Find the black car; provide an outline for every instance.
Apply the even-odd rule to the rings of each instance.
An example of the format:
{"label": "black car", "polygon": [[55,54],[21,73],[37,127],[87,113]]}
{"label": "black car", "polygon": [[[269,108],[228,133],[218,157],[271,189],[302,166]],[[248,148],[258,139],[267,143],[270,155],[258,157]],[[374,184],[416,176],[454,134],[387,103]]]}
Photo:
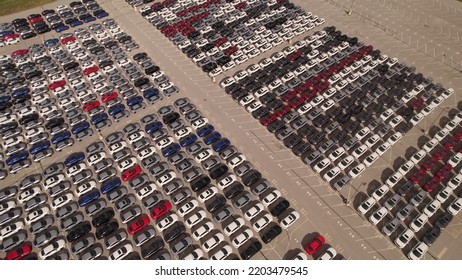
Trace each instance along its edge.
{"label": "black car", "polygon": [[180,115],[178,113],[174,112],[172,113],[170,113],[164,116],[163,115],[163,120],[164,124],[170,124],[172,123],[180,117]]}
{"label": "black car", "polygon": [[159,238],[155,238],[142,245],[141,250],[141,254],[144,259],[146,259],[148,258],[163,248],[164,248],[164,242]]}
{"label": "black car", "polygon": [[435,224],[439,229],[443,229],[446,228],[453,219],[453,215],[449,213],[444,213],[443,215],[439,217]]}
{"label": "black car", "polygon": [[93,226],[98,227],[108,222],[113,218],[115,214],[113,210],[112,209],[108,209],[106,210],[101,212],[93,217],[92,222]]}
{"label": "black car", "polygon": [[278,130],[284,127],[285,124],[284,121],[277,119],[279,120],[274,121],[274,122],[267,126],[267,130],[271,133],[273,133]]}
{"label": "black car", "polygon": [[248,260],[262,249],[262,245],[259,241],[255,241],[250,245],[245,248],[240,255],[243,260]]}
{"label": "black car", "polygon": [[222,206],[226,203],[226,201],[225,197],[221,196],[217,196],[212,202],[207,205],[207,207],[206,207],[209,212],[212,213]]}
{"label": "black car", "polygon": [[70,242],[72,242],[76,240],[82,236],[88,233],[91,229],[91,225],[88,223],[81,223],[70,230],[66,238]]}
{"label": "black car", "polygon": [[251,170],[251,171],[244,175],[242,179],[242,183],[246,186],[248,187],[252,185],[262,178],[262,174],[259,171],[255,170]]}
{"label": "black car", "polygon": [[199,177],[193,180],[190,185],[191,185],[191,189],[195,192],[197,192],[199,191],[208,185],[211,181],[211,179],[207,176],[204,175],[204,176]]}
{"label": "black car", "polygon": [[241,193],[242,193],[244,189],[243,185],[239,183],[235,183],[225,189],[224,194],[227,199],[231,199],[235,197]]}
{"label": "black car", "polygon": [[227,166],[223,164],[222,164],[215,167],[211,170],[209,174],[211,178],[212,179],[216,179],[220,177],[226,173],[229,170]]}
{"label": "black car", "polygon": [[290,205],[290,203],[285,199],[284,199],[274,206],[270,211],[271,214],[276,217],[283,213]]}
{"label": "black car", "polygon": [[29,122],[30,121],[37,120],[39,117],[38,113],[31,113],[33,114],[29,114],[21,118],[19,121],[20,124],[23,125]]}
{"label": "black car", "polygon": [[168,230],[165,231],[164,235],[164,239],[166,242],[170,242],[172,241],[180,235],[186,231],[184,230],[186,230],[184,225],[178,223],[178,222],[174,225],[170,226]]}
{"label": "black car", "polygon": [[433,244],[440,235],[441,233],[441,229],[437,227],[430,229],[423,237],[423,242],[429,246]]}
{"label": "black car", "polygon": [[97,228],[95,236],[96,234],[97,239],[101,239],[110,234],[119,228],[118,222],[114,220],[115,221],[113,221],[102,226]]}
{"label": "black car", "polygon": [[45,124],[45,128],[49,130],[50,130],[55,127],[63,124],[64,123],[64,119],[60,117],[58,118],[56,118],[52,119]]}
{"label": "black car", "polygon": [[261,233],[261,238],[264,243],[267,244],[270,242],[279,235],[281,234],[282,230],[282,228],[278,225],[276,224],[262,234]]}

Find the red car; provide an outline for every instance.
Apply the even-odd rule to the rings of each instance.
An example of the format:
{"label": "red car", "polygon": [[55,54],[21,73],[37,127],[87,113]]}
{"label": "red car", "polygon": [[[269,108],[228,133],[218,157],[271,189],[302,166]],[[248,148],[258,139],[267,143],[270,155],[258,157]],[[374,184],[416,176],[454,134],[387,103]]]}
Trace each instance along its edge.
{"label": "red car", "polygon": [[432,192],[437,189],[438,186],[441,180],[439,177],[435,176],[428,182],[423,186],[424,190],[428,192]]}
{"label": "red car", "polygon": [[452,170],[452,166],[449,164],[447,164],[443,166],[436,174],[440,179],[444,179],[445,178],[450,174]]}
{"label": "red car", "polygon": [[66,81],[62,80],[58,81],[56,81],[51,83],[49,86],[49,90],[54,90],[63,86],[66,84]]}
{"label": "red car", "polygon": [[229,48],[224,51],[224,54],[228,56],[229,56],[234,53],[238,50],[238,47],[237,46],[233,46]]}
{"label": "red car", "polygon": [[422,98],[418,98],[416,101],[411,104],[412,109],[415,110],[419,110],[417,109],[421,108],[422,104],[425,102]]}
{"label": "red car", "polygon": [[105,94],[104,94],[102,98],[102,102],[104,102],[105,103],[118,97],[118,96],[117,92],[109,92]]}
{"label": "red car", "polygon": [[130,235],[133,235],[140,231],[149,225],[150,222],[148,217],[144,216],[136,218],[133,222],[132,222],[129,224],[127,230]]}
{"label": "red car", "polygon": [[313,241],[312,241],[304,248],[307,254],[312,255],[318,251],[321,246],[325,244],[325,240],[324,237],[318,234],[314,239]]}
{"label": "red car", "polygon": [[300,51],[296,51],[298,52],[295,52],[291,54],[288,56],[289,60],[294,61],[298,59],[300,56],[301,58],[302,53]]}
{"label": "red car", "polygon": [[453,143],[450,142],[446,143],[443,147],[443,151],[446,153],[452,151],[454,148],[455,147]]}
{"label": "red car", "polygon": [[287,102],[293,99],[297,96],[297,92],[295,91],[291,91],[287,93],[282,96],[281,95],[281,99],[285,102]]}
{"label": "red car", "polygon": [[431,171],[432,169],[432,165],[428,163],[425,163],[421,166],[423,167],[419,170],[421,170],[425,171],[424,173],[424,175],[426,171],[427,171]]}
{"label": "red car", "polygon": [[303,97],[299,97],[289,102],[289,106],[294,109],[296,109],[304,104],[305,101]]}
{"label": "red car", "polygon": [[462,133],[460,132],[456,132],[453,138],[454,141],[457,142],[461,141],[462,139]]}
{"label": "red car", "polygon": [[14,39],[19,37],[19,34],[15,33],[12,34],[6,35],[2,38],[3,43],[4,42],[5,42],[9,40],[10,39]]}
{"label": "red car", "polygon": [[212,43],[214,44],[214,45],[218,47],[222,45],[228,41],[227,39],[223,37],[224,38],[221,38],[218,40]]}
{"label": "red car", "polygon": [[126,182],[131,180],[141,173],[142,170],[141,169],[139,165],[135,165],[135,166],[129,169],[124,172],[123,173],[121,177],[122,181]]}
{"label": "red car", "polygon": [[21,50],[17,50],[13,52],[12,51],[11,57],[14,58],[18,56],[27,54],[29,51],[27,49],[23,49]]}
{"label": "red car", "polygon": [[43,18],[41,17],[36,17],[38,18],[33,18],[29,19],[29,22],[32,24],[39,22],[42,22],[43,20]]}
{"label": "red car", "polygon": [[20,260],[22,259],[29,254],[30,254],[32,249],[31,246],[27,245],[23,245],[15,250],[10,252],[7,254],[5,259],[8,260]]}
{"label": "red car", "polygon": [[68,36],[70,37],[63,38],[61,41],[62,44],[67,44],[67,43],[75,41],[77,39],[73,36]]}
{"label": "red car", "polygon": [[261,119],[260,122],[263,126],[267,126],[277,120],[277,114],[273,113],[274,114],[268,115],[266,116]]}
{"label": "red car", "polygon": [[159,203],[160,204],[156,207],[154,208],[150,211],[151,218],[155,220],[159,218],[164,215],[172,209],[171,203],[167,201],[163,201],[165,202]]}
{"label": "red car", "polygon": [[85,74],[83,75],[88,75],[93,73],[99,70],[99,67],[97,66],[91,66],[93,67],[89,67],[85,69],[84,69],[83,73]]}
{"label": "red car", "polygon": [[100,106],[100,102],[96,100],[94,101],[87,102],[86,105],[85,103],[82,109],[85,111],[90,111]]}
{"label": "red car", "polygon": [[275,113],[278,117],[282,117],[289,113],[291,111],[291,107],[288,105],[286,105],[276,110]]}

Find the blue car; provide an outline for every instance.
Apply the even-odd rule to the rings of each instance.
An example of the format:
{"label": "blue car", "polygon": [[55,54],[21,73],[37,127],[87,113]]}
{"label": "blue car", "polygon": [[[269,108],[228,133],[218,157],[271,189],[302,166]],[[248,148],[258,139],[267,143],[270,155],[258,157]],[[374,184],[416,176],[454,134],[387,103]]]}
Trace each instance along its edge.
{"label": "blue car", "polygon": [[4,96],[0,96],[0,104],[3,104],[9,102],[11,99],[12,98],[8,95],[2,95]]}
{"label": "blue car", "polygon": [[195,134],[191,134],[185,137],[181,138],[179,142],[180,142],[181,147],[185,147],[189,146],[195,142],[198,138]]}
{"label": "blue car", "polygon": [[64,162],[65,166],[69,168],[70,167],[74,165],[79,163],[81,161],[85,159],[85,154],[82,152],[77,152],[70,155],[66,158]]}
{"label": "blue car", "polygon": [[70,138],[71,135],[70,132],[66,131],[64,131],[57,134],[52,137],[51,142],[54,144],[58,144],[58,143],[63,141],[69,138]]}
{"label": "blue car", "polygon": [[71,132],[74,134],[77,134],[89,128],[89,123],[85,121],[86,122],[82,122],[75,125],[71,128]]}
{"label": "blue car", "polygon": [[162,153],[164,157],[167,157],[172,155],[179,151],[181,148],[178,144],[174,143],[162,149]]}
{"label": "blue car", "polygon": [[16,99],[29,93],[30,91],[30,89],[26,87],[25,88],[21,88],[16,90],[11,93],[11,97]]}
{"label": "blue car", "polygon": [[16,163],[22,161],[26,159],[29,155],[26,151],[22,151],[24,152],[19,152],[12,155],[6,160],[6,164],[9,166],[11,166]]}
{"label": "blue car", "polygon": [[199,137],[203,137],[214,131],[214,127],[212,125],[208,124],[203,127],[199,129],[197,133]]}
{"label": "blue car", "polygon": [[122,104],[118,104],[113,106],[109,109],[109,112],[108,110],[109,115],[113,116],[125,110],[125,106]]}
{"label": "blue car", "polygon": [[101,189],[101,193],[104,194],[108,193],[115,189],[121,185],[121,180],[118,178],[112,178],[114,179],[110,179],[102,184]]}
{"label": "blue car", "polygon": [[152,88],[145,90],[143,93],[144,98],[148,99],[154,96],[160,95],[159,94],[159,90],[156,88]]}
{"label": "blue car", "polygon": [[103,11],[101,12],[93,14],[99,19],[109,16],[109,14],[107,12]]}
{"label": "blue car", "polygon": [[157,121],[152,123],[151,123],[145,126],[145,129],[146,133],[151,134],[159,130],[163,127],[163,124],[161,122]]}
{"label": "blue car", "polygon": [[44,45],[47,47],[53,46],[59,44],[59,39],[53,38],[55,39],[49,39],[44,42]]}
{"label": "blue car", "polygon": [[226,138],[223,138],[221,139],[212,145],[212,147],[215,152],[219,152],[226,148],[230,145],[230,141]]}
{"label": "blue car", "polygon": [[83,21],[84,23],[88,23],[96,20],[96,18],[91,16],[91,17],[84,18]]}
{"label": "blue car", "polygon": [[31,155],[32,154],[36,154],[49,148],[50,146],[50,142],[48,140],[44,140],[42,141],[37,143],[32,146],[29,151]]}
{"label": "blue car", "polygon": [[58,27],[54,30],[59,33],[65,31],[69,29],[69,26],[65,25],[62,25]]}
{"label": "blue car", "polygon": [[106,120],[108,117],[109,116],[105,113],[102,113],[94,115],[91,119],[91,123],[94,125],[95,125],[101,122]]}
{"label": "blue car", "polygon": [[142,102],[143,100],[144,99],[140,96],[132,96],[134,97],[130,97],[127,101],[127,105],[131,107]]}
{"label": "blue car", "polygon": [[76,20],[71,22],[68,24],[72,27],[74,27],[79,26],[83,24],[83,22],[78,20]]}
{"label": "blue car", "polygon": [[100,197],[100,192],[97,190],[96,190],[80,197],[78,201],[79,206],[82,207],[83,207],[96,200]]}
{"label": "blue car", "polygon": [[217,141],[221,139],[221,135],[220,133],[215,131],[216,132],[211,133],[207,136],[204,139],[204,143],[208,145],[210,145]]}
{"label": "blue car", "polygon": [[7,30],[7,31],[0,32],[0,38],[4,38],[2,37],[9,35],[13,35],[14,33],[15,32],[11,30]]}

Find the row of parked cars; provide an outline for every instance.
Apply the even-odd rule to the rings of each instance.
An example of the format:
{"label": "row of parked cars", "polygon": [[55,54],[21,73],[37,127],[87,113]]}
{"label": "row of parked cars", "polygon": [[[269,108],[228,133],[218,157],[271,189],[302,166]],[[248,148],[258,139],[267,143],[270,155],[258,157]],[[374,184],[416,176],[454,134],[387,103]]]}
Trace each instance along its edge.
{"label": "row of parked cars", "polygon": [[[369,212],[373,212],[369,217],[369,221],[375,225],[382,224],[382,234],[393,237],[395,232],[401,232],[393,241],[397,246],[402,249],[411,244],[415,237],[420,240],[408,253],[409,259],[419,259],[423,257],[431,245],[435,242],[442,232],[460,211],[462,207],[462,200],[458,189],[461,183],[460,164],[462,160],[461,148],[462,132],[459,125],[462,118],[460,111],[450,120],[430,139],[391,175],[384,184],[375,189],[370,196],[358,206],[358,211],[364,215]],[[404,230],[397,230],[402,228],[402,222],[405,222]],[[390,214],[395,217],[386,219]],[[405,197],[406,203],[401,202]],[[375,205],[382,205],[378,209]]]}
{"label": "row of parked cars", "polygon": [[[54,257],[69,258],[67,251],[63,251],[64,238],[56,233],[67,231],[66,239],[70,244],[71,253],[82,259],[99,258],[103,252],[102,246],[96,242],[103,239],[111,259],[127,258],[138,258],[124,230],[119,230],[119,223],[113,219],[116,209],[120,214],[120,220],[127,225],[127,233],[133,236],[136,247],[140,245],[143,258],[171,258],[167,251],[158,251],[165,246],[161,239],[152,239],[156,233],[149,220],[136,202],[143,205],[156,223],[158,231],[163,232],[165,241],[170,243],[171,250],[177,256],[192,244],[191,237],[184,236],[185,226],[178,223],[178,216],[184,217],[186,227],[195,229],[192,233],[194,239],[199,241],[216,227],[206,217],[206,213],[198,208],[198,200],[202,203],[213,201],[205,207],[219,223],[230,222],[224,229],[225,235],[233,237],[232,246],[239,248],[253,237],[252,229],[244,227],[245,221],[235,214],[231,206],[223,206],[227,199],[236,198],[232,204],[239,209],[251,204],[253,195],[243,191],[243,186],[237,180],[235,175],[229,174],[217,156],[211,155],[212,151],[195,141],[187,143],[193,136],[191,128],[185,125],[173,106],[161,107],[158,113],[162,120],[155,114],[146,115],[141,120],[146,132],[156,144],[150,146],[150,139],[144,136],[140,123],[127,125],[122,132],[113,132],[105,138],[106,143],[98,142],[86,147],[86,155],[80,152],[69,155],[63,163],[55,163],[45,169],[42,176],[38,174],[27,177],[19,186],[11,186],[1,192],[2,213],[10,210],[14,214],[2,215],[2,226],[16,218],[16,201],[11,198],[17,195],[20,203],[26,202],[25,209],[31,213],[26,216],[26,224],[32,223],[30,232],[35,235],[34,246],[41,248],[39,255],[43,258]],[[257,175],[256,179],[249,179],[249,173],[242,183],[252,187],[252,193],[261,197],[264,205],[257,203],[244,214],[247,221],[261,214],[253,227],[258,231],[267,230],[262,237],[263,242],[268,243],[281,232],[282,227],[275,225],[268,231],[265,227],[273,218],[262,209],[272,205],[271,215],[281,217],[281,226],[287,228],[297,220],[300,215],[292,210],[283,220],[280,214],[290,206],[286,199],[275,203],[280,196],[279,192],[271,188],[270,183],[264,180],[259,183],[249,184],[262,177]],[[237,167],[243,162],[246,171],[234,171],[241,177],[251,166],[234,146],[212,144],[205,137],[215,131],[205,118],[197,117],[191,123],[192,127],[214,150],[220,152],[221,159],[228,159],[228,166]],[[25,240],[21,237],[18,242],[16,227],[8,226],[2,233],[2,237],[12,244],[5,251]],[[166,161],[161,160],[155,149],[160,149],[170,165],[183,174],[183,180],[190,183],[192,190],[198,193],[197,200],[191,197],[192,193],[169,167]],[[175,101],[175,107],[188,118],[194,107],[187,98]],[[223,241],[223,234],[217,233],[201,245],[207,253]],[[240,256],[248,259],[262,247],[255,240]],[[231,256],[232,250],[228,244],[210,258],[221,259]],[[203,250],[196,248],[183,258],[195,259],[203,256]],[[219,195],[216,187],[208,185],[210,178],[216,179],[220,190],[228,189],[224,197]],[[172,143],[164,124],[173,132],[180,145]],[[194,161],[200,163],[205,170],[209,170],[209,176],[199,174],[202,170],[194,166]],[[171,202],[163,199],[157,188],[161,188],[171,198]],[[55,212],[55,216],[60,225],[60,232],[53,226],[55,220],[51,213],[52,208]],[[122,182],[126,182],[135,195],[129,194]],[[12,256],[18,256],[21,246],[10,252]],[[178,215],[173,213],[172,204],[177,205]],[[30,253],[30,249],[21,255],[21,259]],[[49,192],[51,207],[46,203]],[[144,174],[141,168],[148,169],[150,173]],[[187,153],[178,151],[185,146]],[[96,227],[95,234],[91,233],[92,226]],[[105,153],[105,145],[112,158]],[[91,218],[91,223],[85,221],[85,217]],[[121,173],[120,180],[117,175],[117,169]],[[152,181],[147,174],[157,179]],[[215,136],[215,143],[221,140]],[[107,201],[101,197],[106,194]],[[270,235],[273,230],[277,235]]]}
{"label": "row of parked cars", "polygon": [[[144,71],[142,72],[132,60],[126,56],[116,40],[120,40],[126,52],[134,48],[132,38],[123,41],[118,39],[129,37],[120,28],[114,20],[107,20],[100,24],[91,25],[89,30],[82,28],[75,30],[76,37],[69,33],[61,35],[59,39],[45,40],[44,45],[36,44],[27,49],[14,51],[11,56],[3,56],[1,63],[5,79],[0,102],[2,106],[2,124],[3,145],[6,150],[5,161],[11,167],[9,171],[14,173],[30,165],[31,161],[27,159],[30,153],[36,162],[53,154],[52,144],[57,152],[74,144],[73,136],[80,141],[93,134],[92,123],[98,131],[113,124],[109,116],[118,121],[146,107],[143,97],[152,104],[166,95],[174,94],[178,90],[145,53],[135,54],[134,59]],[[5,178],[8,173],[4,162],[0,171],[1,178]],[[24,125],[27,142],[23,143],[24,137],[20,135],[22,131],[20,125]],[[143,74],[151,74],[152,82]],[[107,105],[107,113],[104,112],[103,104]],[[110,48],[112,58],[105,50]],[[162,92],[152,84],[158,84]],[[28,154],[27,141],[31,146]],[[85,116],[84,111],[88,113],[89,119]],[[127,105],[120,104],[125,100]],[[52,97],[48,92],[52,91]]]}
{"label": "row of parked cars", "polygon": [[140,9],[139,12],[163,34],[168,38],[184,53],[205,72],[214,77],[236,66],[293,38],[319,25],[324,24],[324,20],[305,11],[287,0],[262,1],[258,0],[242,1],[228,1],[212,0],[208,1],[196,0],[158,2]]}
{"label": "row of parked cars", "polygon": [[399,63],[397,59],[389,57],[351,37],[344,35],[334,27],[327,27],[283,50],[224,79],[220,83],[227,93],[257,119],[288,148],[306,164],[310,166],[326,180],[335,190],[339,190],[353,178],[357,177],[403,136],[412,126],[410,119],[421,110],[426,101],[433,108],[453,94],[453,89],[444,90],[440,85],[433,84],[431,79],[424,79],[421,74],[415,74],[415,68]]}
{"label": "row of parked cars", "polygon": [[46,9],[40,14],[32,14],[25,18],[19,18],[15,19],[11,22],[0,23],[0,46],[16,44],[21,40],[25,40],[50,31],[53,30],[59,33],[69,29],[70,27],[74,27],[100,19],[108,16],[107,12],[101,8],[97,2],[93,0],[85,0],[81,1],[75,1],[70,3],[69,6],[63,5],[56,7],[56,9]]}

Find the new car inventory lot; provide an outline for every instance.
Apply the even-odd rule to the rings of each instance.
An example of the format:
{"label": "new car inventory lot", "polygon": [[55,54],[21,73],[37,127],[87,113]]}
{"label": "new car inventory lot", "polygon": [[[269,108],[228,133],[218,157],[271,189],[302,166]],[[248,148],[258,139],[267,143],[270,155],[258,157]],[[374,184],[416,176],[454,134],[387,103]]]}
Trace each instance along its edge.
{"label": "new car inventory lot", "polygon": [[[412,115],[394,120],[398,114],[389,117],[390,123],[375,124],[372,118],[366,126],[380,137],[372,137],[372,132],[358,134],[363,125],[360,109],[349,121],[358,120],[361,126],[356,133],[349,132],[348,137],[357,136],[366,148],[365,154],[354,153],[361,161],[366,171],[357,176],[343,164],[337,168],[354,178],[337,193],[323,179],[333,182],[339,180],[324,169],[320,176],[296,156],[293,141],[278,140],[244,108],[255,100],[236,95],[238,103],[205,74],[199,73],[196,65],[177,49],[140,15],[139,9],[128,15],[118,17],[116,21],[121,30],[129,31],[134,43],[139,45],[139,50],[132,51],[121,39],[122,53],[116,49],[107,52],[123,79],[132,84],[137,71],[125,71],[123,65],[132,65],[127,69],[145,69],[151,61],[164,73],[147,76],[158,92],[147,91],[146,95],[135,89],[145,100],[133,100],[132,107],[145,102],[145,109],[130,110],[128,99],[108,107],[114,96],[97,97],[99,104],[86,101],[81,114],[90,118],[93,110],[99,116],[105,112],[112,126],[100,129],[93,123],[80,129],[93,129],[95,133],[82,142],[77,141],[67,149],[69,153],[58,152],[21,172],[41,173],[54,161],[64,161],[71,152],[83,151],[85,158],[73,167],[63,169],[63,174],[54,174],[52,169],[40,179],[47,192],[37,194],[31,185],[24,186],[17,196],[25,214],[12,212],[13,219],[19,214],[37,230],[52,223],[59,228],[72,228],[76,223],[84,222],[68,235],[57,236],[52,225],[48,230],[50,238],[38,233],[41,240],[55,240],[48,245],[35,245],[31,233],[27,235],[32,247],[21,248],[27,253],[31,248],[41,259],[57,253],[64,258],[62,239],[67,237],[70,258],[88,258],[100,255],[109,258],[134,257],[173,258],[190,256],[245,258],[258,251],[251,259],[291,259],[303,250],[314,257],[328,258],[336,252],[339,258],[390,259],[404,258],[417,243],[415,238],[403,251],[393,244],[395,237],[386,238],[379,232],[391,216],[372,226],[368,219],[373,210],[363,219],[355,209],[371,194],[377,182],[384,183],[393,172],[384,171],[384,163],[404,155],[407,162],[413,154],[402,152],[412,146],[421,148],[426,139],[415,140],[430,126],[444,127],[448,119],[433,123],[446,113],[444,106],[453,106],[457,96],[457,85],[450,84],[456,91],[439,105],[425,118],[408,131],[403,131],[403,124],[411,121]],[[429,258],[457,258],[457,242],[449,234],[457,236],[458,216],[456,215],[424,257]],[[306,56],[297,54],[284,43],[226,72],[227,77],[278,52],[288,53],[270,60],[281,69]],[[333,137],[343,124],[338,120],[338,127],[328,127],[332,121],[316,117],[299,122],[300,115],[289,116],[304,105],[290,103],[293,107],[281,114],[281,120],[299,128],[308,125],[327,134],[327,138]],[[428,153],[444,162],[439,171],[427,170],[428,181],[435,176],[445,181],[457,166],[453,155],[434,156],[436,150]],[[303,101],[329,113],[336,108],[350,108],[345,100],[342,104],[325,97]],[[349,156],[349,149],[325,152],[333,148],[309,142],[309,149],[320,149],[332,163]],[[276,223],[289,216],[294,208],[300,217],[279,234]],[[180,91],[169,97],[162,91],[163,75],[171,79]],[[113,16],[128,8],[122,0],[102,5]],[[107,78],[108,86],[121,79],[90,66],[80,69],[89,76],[95,71]],[[275,98],[264,100],[269,110],[279,110],[283,102],[295,102],[296,97],[287,99]],[[436,135],[438,129],[429,130],[427,138],[438,137],[442,143],[457,136],[458,125],[448,134]],[[129,117],[118,119],[108,111],[118,105],[126,106]],[[370,157],[375,153],[369,150],[390,142],[398,141],[378,158]],[[328,25],[323,25],[293,39],[293,44],[309,36],[324,36],[319,31]],[[277,220],[273,207],[280,203],[284,210],[285,199],[290,205]],[[21,186],[22,179],[15,180],[7,174],[1,184]],[[97,41],[104,40],[104,33],[95,28],[88,31]],[[356,83],[350,73],[331,83]],[[113,36],[111,29],[117,34],[117,26],[104,24],[102,30]],[[294,82],[295,77],[283,73],[280,84]],[[413,100],[408,105],[417,104],[412,114],[428,112]],[[266,244],[264,235],[274,227],[274,238]],[[363,108],[378,106],[360,96]],[[59,132],[51,145],[62,142],[66,135]],[[208,177],[213,186],[196,191]],[[267,180],[274,189],[259,185],[253,180]],[[227,145],[232,145],[238,153],[228,158]],[[370,55],[366,45],[355,50],[365,52],[359,60]],[[399,141],[388,138],[400,131],[405,135]],[[342,24],[334,22],[337,29],[352,37]],[[425,90],[443,95],[444,89],[432,89],[432,84]],[[402,59],[389,50],[383,52],[400,58],[390,68],[396,68]],[[423,238],[428,226],[416,237],[428,242],[430,236]],[[400,159],[391,169],[404,171]],[[43,199],[48,200],[50,205],[34,208]],[[75,36],[78,43],[85,40],[85,32]],[[91,86],[100,79],[94,75],[88,79]],[[281,85],[268,83],[267,87],[276,91]],[[316,57],[319,66],[330,58]],[[379,204],[391,209],[386,197]],[[375,56],[361,65],[367,65],[382,56]],[[434,215],[430,225],[442,225],[443,221],[437,222]],[[430,104],[436,99],[434,95],[423,103]],[[380,42],[373,42],[374,49],[381,49]],[[59,107],[64,103],[56,100],[57,110],[66,110]],[[393,234],[401,233],[405,228],[398,227]],[[451,163],[455,165],[451,170],[443,167]],[[418,208],[407,218],[411,222]],[[385,124],[390,126],[387,132],[381,129]],[[244,190],[235,183],[240,181],[245,186]],[[217,84],[223,79],[223,75],[216,77]],[[435,83],[445,81],[433,76]],[[445,197],[439,196],[430,195],[440,201]],[[209,122],[196,121],[202,116]],[[340,194],[347,199],[347,206],[342,200]],[[315,14],[323,15],[322,7]],[[124,61],[123,52],[131,61]],[[184,215],[185,209],[194,209]],[[22,240],[21,230],[16,233]],[[457,112],[450,112],[452,119]],[[67,211],[75,213],[67,217]],[[281,223],[282,230],[288,225]],[[92,146],[90,142],[102,143]],[[387,194],[393,197],[394,190]]]}

